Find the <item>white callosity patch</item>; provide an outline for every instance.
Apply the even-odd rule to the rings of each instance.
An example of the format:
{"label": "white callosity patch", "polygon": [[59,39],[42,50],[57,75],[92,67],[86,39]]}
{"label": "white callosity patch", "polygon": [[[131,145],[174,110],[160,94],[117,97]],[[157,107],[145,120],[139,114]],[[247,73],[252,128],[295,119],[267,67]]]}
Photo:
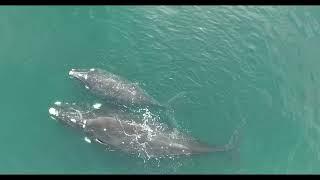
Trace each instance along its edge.
{"label": "white callosity patch", "polygon": [[60,115],[59,114],[58,111],[54,108],[49,108],[49,114],[56,116]]}
{"label": "white callosity patch", "polygon": [[84,74],[78,73],[74,73],[72,74],[77,74],[77,76],[82,77],[84,77],[86,80],[86,76],[82,75]]}
{"label": "white callosity patch", "polygon": [[76,120],[74,119],[70,119],[71,122],[76,123]]}
{"label": "white callosity patch", "polygon": [[94,71],[96,69],[92,68],[91,67],[90,71]]}
{"label": "white callosity patch", "polygon": [[58,101],[53,104],[60,106],[62,104],[60,103],[62,102]]}
{"label": "white callosity patch", "polygon": [[102,105],[103,104],[97,103],[93,105],[93,108],[96,109],[100,109]]}
{"label": "white callosity patch", "polygon": [[105,131],[106,131],[106,128],[102,129]]}
{"label": "white callosity patch", "polygon": [[86,126],[86,122],[88,121],[84,120],[83,123],[82,128],[85,128]]}
{"label": "white callosity patch", "polygon": [[91,140],[87,137],[85,137],[84,140],[89,143],[91,143]]}
{"label": "white callosity patch", "polygon": [[75,76],[82,77],[86,80],[88,77],[88,75],[86,74],[81,73],[77,72],[76,73],[74,69],[73,69],[69,71],[69,75],[71,76]]}
{"label": "white callosity patch", "polygon": [[87,86],[84,87],[87,89],[89,89],[89,87]]}
{"label": "white callosity patch", "polygon": [[69,75],[74,75],[74,69],[73,69],[69,71]]}

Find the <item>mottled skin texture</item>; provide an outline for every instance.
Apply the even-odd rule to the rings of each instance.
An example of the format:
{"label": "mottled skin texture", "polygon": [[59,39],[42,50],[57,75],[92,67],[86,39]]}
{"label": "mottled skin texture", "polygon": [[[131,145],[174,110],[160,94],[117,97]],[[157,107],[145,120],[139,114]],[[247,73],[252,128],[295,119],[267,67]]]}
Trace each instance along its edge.
{"label": "mottled skin texture", "polygon": [[51,114],[51,116],[73,127],[80,129],[88,135],[93,140],[99,143],[130,154],[140,154],[149,157],[160,157],[167,156],[186,155],[199,154],[220,151],[227,151],[228,147],[214,147],[200,142],[189,136],[182,133],[176,132],[168,128],[162,128],[160,123],[146,126],[145,124],[134,121],[130,119],[120,119],[116,116],[108,116],[108,113],[104,116],[97,116],[93,114],[87,113],[79,108],[69,104],[63,104],[52,106],[55,110],[56,114]]}
{"label": "mottled skin texture", "polygon": [[129,81],[119,76],[106,71],[101,69],[72,69],[69,73],[70,76],[75,78],[82,82],[86,88],[94,94],[105,99],[115,103],[129,105],[152,106],[162,106],[158,102],[149,95],[135,83]]}
{"label": "mottled skin texture", "polygon": [[98,118],[87,120],[87,127],[92,136],[98,139],[98,142],[110,145],[122,151],[135,154],[139,152],[142,153],[146,153],[146,156],[152,157],[166,155],[171,156],[176,155],[180,155],[195,154],[209,152],[213,150],[206,145],[198,143],[190,142],[190,139],[184,139],[188,137],[178,137],[174,138],[169,135],[172,132],[150,130],[146,129],[142,124],[135,123],[130,121],[125,121],[117,119],[113,117],[98,117]]}

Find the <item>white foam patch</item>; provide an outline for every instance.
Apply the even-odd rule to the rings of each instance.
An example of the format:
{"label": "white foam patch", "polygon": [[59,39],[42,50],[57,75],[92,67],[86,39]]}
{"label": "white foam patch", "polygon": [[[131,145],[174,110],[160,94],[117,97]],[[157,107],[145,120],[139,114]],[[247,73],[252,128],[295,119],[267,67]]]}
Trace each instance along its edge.
{"label": "white foam patch", "polygon": [[97,103],[93,105],[93,108],[96,109],[100,109],[102,105],[103,104]]}
{"label": "white foam patch", "polygon": [[91,140],[87,137],[84,138],[84,139],[87,143],[91,143]]}
{"label": "white foam patch", "polygon": [[86,73],[84,76],[85,81],[86,79],[87,81],[88,76]]}
{"label": "white foam patch", "polygon": [[96,69],[92,68],[91,67],[90,71],[94,71]]}
{"label": "white foam patch", "polygon": [[106,131],[106,128],[102,129],[105,131]]}
{"label": "white foam patch", "polygon": [[49,108],[49,114],[56,116],[60,115],[59,114],[58,111],[54,108]]}
{"label": "white foam patch", "polygon": [[87,89],[89,89],[89,87],[87,86],[84,87]]}
{"label": "white foam patch", "polygon": [[62,104],[60,103],[62,102],[58,101],[53,104],[60,106]]}
{"label": "white foam patch", "polygon": [[76,120],[74,119],[70,119],[71,122],[76,123]]}

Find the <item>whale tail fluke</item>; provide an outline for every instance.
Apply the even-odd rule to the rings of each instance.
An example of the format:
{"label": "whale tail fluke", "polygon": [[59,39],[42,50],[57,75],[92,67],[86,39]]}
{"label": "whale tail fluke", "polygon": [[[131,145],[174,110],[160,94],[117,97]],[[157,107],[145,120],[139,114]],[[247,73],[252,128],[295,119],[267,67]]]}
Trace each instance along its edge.
{"label": "whale tail fluke", "polygon": [[193,150],[199,153],[205,153],[222,152],[228,152],[236,150],[239,146],[241,141],[241,136],[240,132],[246,123],[247,122],[243,119],[239,127],[234,130],[228,143],[222,146],[218,146],[206,145],[205,144],[201,146],[196,146],[194,147],[198,147]]}
{"label": "whale tail fluke", "polygon": [[[219,145],[210,145],[206,143],[197,144],[199,143],[193,145],[192,150],[193,154],[213,153],[218,152],[228,152],[233,150],[237,147],[235,142],[239,142],[237,141],[231,140],[233,141],[229,141],[229,143],[225,145],[217,146]],[[238,140],[238,138],[235,139]]]}
{"label": "whale tail fluke", "polygon": [[176,94],[165,102],[166,103],[161,103],[155,100],[154,101],[152,105],[151,103],[151,106],[159,108],[163,110],[173,109],[173,102],[177,100],[178,98],[185,97],[185,94],[188,92],[184,91],[182,91]]}
{"label": "whale tail fluke", "polygon": [[172,97],[166,102],[166,106],[168,107],[172,106],[172,102],[176,100],[178,98],[180,98],[184,96],[187,92],[186,91],[182,91],[176,94],[176,95]]}

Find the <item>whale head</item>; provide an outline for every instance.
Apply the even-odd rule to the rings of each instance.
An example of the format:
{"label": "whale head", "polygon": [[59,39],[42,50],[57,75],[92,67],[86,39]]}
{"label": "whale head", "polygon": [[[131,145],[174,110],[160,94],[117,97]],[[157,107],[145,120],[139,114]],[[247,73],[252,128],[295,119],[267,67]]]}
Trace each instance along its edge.
{"label": "whale head", "polygon": [[49,113],[49,116],[53,119],[57,120],[64,123],[65,124],[72,127],[81,127],[83,126],[85,113],[82,109],[76,106],[75,104],[65,103],[57,101],[48,109]]}
{"label": "whale head", "polygon": [[97,78],[96,76],[99,70],[97,69],[92,68],[90,69],[71,69],[69,72],[69,76],[78,80],[88,89],[90,89],[94,83],[96,83]]}

